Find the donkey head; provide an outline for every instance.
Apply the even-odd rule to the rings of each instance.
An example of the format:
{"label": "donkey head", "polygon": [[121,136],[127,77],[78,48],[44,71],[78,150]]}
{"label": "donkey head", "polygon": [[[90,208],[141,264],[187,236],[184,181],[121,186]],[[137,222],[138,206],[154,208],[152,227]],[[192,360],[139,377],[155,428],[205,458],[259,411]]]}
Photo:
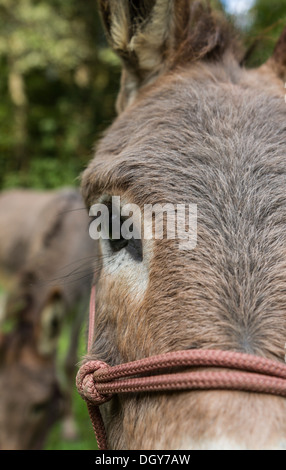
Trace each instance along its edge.
{"label": "donkey head", "polygon": [[53,424],[63,415],[63,398],[60,393],[53,357],[41,356],[35,343],[34,332],[30,325],[26,324],[19,325],[12,334],[3,335],[0,339],[0,384],[1,390],[0,413],[0,450],[10,450],[37,449],[41,448]]}
{"label": "donkey head", "polygon": [[[108,204],[112,196],[121,196],[121,202],[136,204],[143,211],[145,204],[196,204],[198,213],[196,248],[182,251],[178,239],[163,239],[99,240],[98,272],[95,278],[97,294],[95,328],[92,357],[113,365],[171,351],[196,348],[239,351],[283,361],[286,329],[286,194],[286,110],[283,81],[286,75],[286,37],[284,33],[271,59],[259,69],[247,70],[241,66],[240,48],[227,22],[202,2],[187,0],[100,0],[102,16],[110,43],[122,60],[123,69],[121,89],[117,105],[119,116],[98,146],[96,156],[83,175],[83,193],[88,207],[99,201]],[[120,396],[102,407],[110,447],[134,449],[286,448],[286,402],[281,398],[237,392],[206,391],[127,397]]]}

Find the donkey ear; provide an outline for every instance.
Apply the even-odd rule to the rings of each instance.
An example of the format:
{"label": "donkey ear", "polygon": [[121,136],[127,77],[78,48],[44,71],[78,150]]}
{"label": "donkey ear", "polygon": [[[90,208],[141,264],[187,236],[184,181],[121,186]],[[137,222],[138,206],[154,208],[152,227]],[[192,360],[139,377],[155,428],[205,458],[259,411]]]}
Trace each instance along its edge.
{"label": "donkey ear", "polygon": [[110,45],[122,60],[124,69],[122,79],[122,86],[121,93],[118,100],[117,107],[118,112],[122,111],[126,105],[130,103],[136,95],[137,91],[142,85],[150,82],[160,71],[164,67],[163,59],[169,43],[172,37],[172,20],[173,0],[99,0],[100,8],[103,21],[107,34]]}
{"label": "donkey ear", "polygon": [[173,68],[176,64],[187,63],[205,58],[212,59],[221,58],[225,51],[231,48],[236,52],[236,40],[231,26],[221,14],[211,9],[208,2],[189,0],[99,0],[100,8],[108,39],[113,49],[122,59],[124,68],[122,76],[121,91],[117,104],[118,112],[122,111],[127,105],[133,101],[139,89],[152,82],[162,73]]}
{"label": "donkey ear", "polygon": [[268,60],[268,65],[273,69],[282,80],[286,80],[286,26],[277,44],[276,45],[273,55],[269,61]]}

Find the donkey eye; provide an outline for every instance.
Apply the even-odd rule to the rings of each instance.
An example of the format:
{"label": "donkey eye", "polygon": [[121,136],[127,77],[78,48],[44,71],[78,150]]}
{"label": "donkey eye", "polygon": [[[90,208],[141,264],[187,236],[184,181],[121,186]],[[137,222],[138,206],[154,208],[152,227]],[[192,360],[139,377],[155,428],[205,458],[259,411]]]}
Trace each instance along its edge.
{"label": "donkey eye", "polygon": [[[141,240],[133,237],[127,239],[127,238],[123,237],[122,232],[122,226],[126,219],[115,214],[110,216],[109,231],[109,244],[111,249],[113,253],[117,253],[124,249],[130,254],[135,261],[141,262],[143,259],[143,253],[142,244]],[[117,226],[120,227],[120,237],[113,238],[112,227],[112,222],[115,223],[117,218]],[[131,224],[130,229],[133,232],[134,227]]]}
{"label": "donkey eye", "polygon": [[[96,204],[91,208],[90,215],[92,219],[89,226],[89,231],[91,238],[98,240],[102,240],[106,248],[107,244],[109,253],[115,254],[120,252],[126,250],[133,259],[138,262],[143,261],[143,251],[140,231],[138,217],[134,216],[133,209],[129,212],[125,206],[125,211],[116,205],[113,206],[112,201],[104,204]],[[130,214],[125,217],[125,213]]]}
{"label": "donkey eye", "polygon": [[[122,236],[121,231],[122,224],[124,223],[124,220],[116,215],[112,215],[110,216],[109,227],[109,242],[111,249],[114,253],[118,252],[127,247],[128,247],[129,241]],[[112,225],[115,221],[115,223],[119,223],[118,227],[120,228],[120,238],[117,237],[113,238],[113,234]]]}

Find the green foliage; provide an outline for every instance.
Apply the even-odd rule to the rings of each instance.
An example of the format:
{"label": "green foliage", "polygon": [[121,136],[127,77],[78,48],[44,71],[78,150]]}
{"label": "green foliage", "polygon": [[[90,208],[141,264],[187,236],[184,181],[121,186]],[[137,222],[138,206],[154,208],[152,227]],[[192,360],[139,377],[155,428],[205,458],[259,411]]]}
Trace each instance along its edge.
{"label": "green foliage", "polygon": [[89,0],[82,2],[71,0],[61,2],[54,0],[0,0],[0,97],[0,189],[13,186],[53,188],[68,184],[78,184],[77,178],[90,159],[93,146],[99,135],[112,120],[115,114],[114,104],[119,80],[119,62],[107,47],[98,17],[96,2]]}
{"label": "green foliage", "polygon": [[254,66],[258,66],[264,63],[272,54],[276,44],[286,24],[286,2],[283,0],[272,0],[271,2],[268,0],[257,0],[250,12],[250,26],[247,34],[247,38],[246,42],[249,47],[253,48],[253,55],[252,53],[247,65]]}

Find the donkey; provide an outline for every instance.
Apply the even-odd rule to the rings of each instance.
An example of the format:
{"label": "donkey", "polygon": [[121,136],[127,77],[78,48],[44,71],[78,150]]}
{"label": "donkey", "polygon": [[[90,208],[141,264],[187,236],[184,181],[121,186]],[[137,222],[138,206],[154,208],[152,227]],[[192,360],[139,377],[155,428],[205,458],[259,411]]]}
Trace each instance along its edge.
{"label": "donkey", "polygon": [[[93,241],[88,234],[88,225],[89,219],[79,191],[74,188],[55,191],[43,192],[18,190],[3,192],[0,197],[0,262],[2,283],[8,293],[5,307],[2,311],[2,335],[0,335],[0,386],[1,390],[0,411],[0,449],[28,449],[41,448],[53,424],[59,419],[63,419],[65,436],[69,439],[75,437],[75,425],[72,419],[71,401],[77,362],[77,349],[80,331],[87,311],[88,295],[91,283],[93,266]],[[59,366],[58,347],[64,324],[71,324],[69,344],[64,363]]]}
{"label": "donkey", "polygon": [[0,339],[0,384],[1,390],[0,413],[0,450],[34,450],[43,448],[48,434],[54,424],[61,419],[68,418],[71,423],[70,411],[70,398],[67,406],[67,396],[60,383],[55,364],[56,357],[39,354],[38,346],[35,341],[35,336],[32,325],[19,323],[12,333],[3,335]]}
{"label": "donkey", "polygon": [[[99,0],[101,12],[109,43],[122,60],[123,69],[121,87],[117,103],[118,117],[97,146],[96,155],[82,176],[82,192],[88,208],[102,200],[108,204],[112,195],[121,196],[121,201],[138,205],[142,211],[145,204],[196,204],[198,209],[197,246],[191,250],[180,250],[178,239],[116,241],[112,238],[98,241],[98,268],[95,275],[96,299],[93,345],[87,359],[101,360],[112,366],[172,351],[191,349],[213,349],[246,353],[284,362],[286,330],[286,192],[286,112],[284,83],[286,76],[286,29],[271,58],[260,68],[249,70],[243,66],[243,54],[239,39],[226,19],[203,1],[179,0]],[[101,407],[110,449],[286,449],[286,399],[260,394],[211,390],[174,393],[119,395]]]}

